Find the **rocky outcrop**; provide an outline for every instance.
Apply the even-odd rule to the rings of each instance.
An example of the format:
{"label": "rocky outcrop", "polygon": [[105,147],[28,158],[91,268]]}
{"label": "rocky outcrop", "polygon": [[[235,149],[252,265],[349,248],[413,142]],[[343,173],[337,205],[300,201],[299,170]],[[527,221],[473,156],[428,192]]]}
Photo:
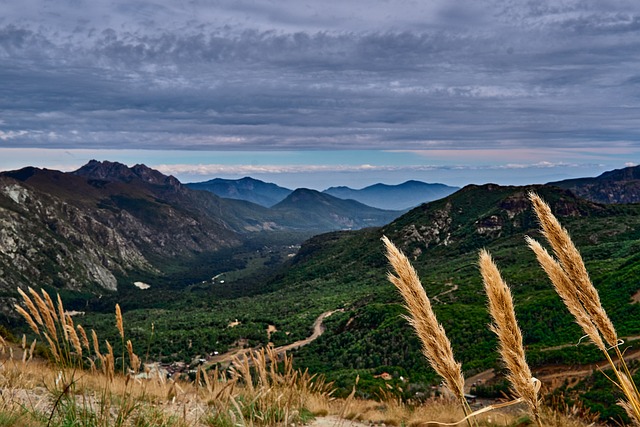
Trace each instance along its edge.
{"label": "rocky outcrop", "polygon": [[6,179],[0,179],[0,270],[0,288],[9,289],[23,285],[56,286],[77,290],[93,283],[109,290],[115,290],[118,283],[113,273],[135,268],[151,269],[150,265],[134,245],[127,244],[126,240],[114,230],[90,217],[82,211],[59,200],[34,193],[19,184]]}

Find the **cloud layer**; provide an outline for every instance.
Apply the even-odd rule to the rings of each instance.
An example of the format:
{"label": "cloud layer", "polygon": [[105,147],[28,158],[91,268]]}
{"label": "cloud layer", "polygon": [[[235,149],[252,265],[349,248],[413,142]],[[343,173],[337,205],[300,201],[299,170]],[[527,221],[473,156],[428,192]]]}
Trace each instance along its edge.
{"label": "cloud layer", "polygon": [[7,147],[221,150],[378,149],[499,149],[560,147],[588,150],[592,147],[637,148],[640,137],[640,3],[633,1],[420,1],[354,1],[267,1],[223,0],[214,2],[169,0],[92,2],[80,0],[0,2],[0,62],[0,146]]}

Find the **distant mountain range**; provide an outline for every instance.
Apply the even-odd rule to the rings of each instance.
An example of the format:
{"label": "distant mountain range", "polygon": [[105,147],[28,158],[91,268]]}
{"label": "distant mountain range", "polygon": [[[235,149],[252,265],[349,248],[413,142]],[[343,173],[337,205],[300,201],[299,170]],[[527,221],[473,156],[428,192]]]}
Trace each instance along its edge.
{"label": "distant mountain range", "polygon": [[640,203],[640,165],[606,172],[595,178],[586,178],[572,179],[548,183],[548,184],[569,190],[579,196],[592,201],[602,203]]}
{"label": "distant mountain range", "polygon": [[169,269],[185,269],[202,256],[241,247],[252,235],[262,232],[302,233],[299,239],[312,233],[383,225],[398,216],[400,212],[384,211],[309,190],[293,192],[272,210],[246,201],[221,198],[210,192],[193,190],[183,185],[176,179],[142,165],[130,167],[119,163],[92,161],[76,171],[69,173],[30,167],[0,174],[0,290],[14,289],[18,285],[38,284],[73,289],[85,289],[96,285],[101,288],[116,289],[119,277],[133,271],[158,274]]}
{"label": "distant mountain range", "polygon": [[[327,188],[323,193],[345,200],[353,200],[375,208],[387,210],[406,210],[426,202],[437,200],[457,191],[460,187],[453,187],[442,184],[432,184],[412,180],[396,185],[376,184],[357,190],[344,186]],[[184,184],[189,188],[209,191],[221,197],[249,201],[270,208],[283,200],[294,191],[272,183],[268,183],[248,177],[240,179],[234,180],[217,178],[204,182]]]}
{"label": "distant mountain range", "polygon": [[309,226],[335,227],[335,224],[340,224],[342,229],[357,229],[387,223],[402,213],[398,211],[382,210],[368,206],[354,200],[343,200],[327,194],[308,189],[297,189],[279,203],[271,208],[275,211],[280,212],[287,217],[292,215],[298,218],[304,218],[305,223]]}
{"label": "distant mountain range", "polygon": [[397,185],[375,184],[359,190],[355,190],[344,186],[327,188],[324,193],[344,199],[351,199],[356,200],[367,205],[383,209],[409,209],[424,203],[443,198],[451,194],[460,189],[459,187],[453,187],[437,183],[426,183],[419,181],[411,180]]}

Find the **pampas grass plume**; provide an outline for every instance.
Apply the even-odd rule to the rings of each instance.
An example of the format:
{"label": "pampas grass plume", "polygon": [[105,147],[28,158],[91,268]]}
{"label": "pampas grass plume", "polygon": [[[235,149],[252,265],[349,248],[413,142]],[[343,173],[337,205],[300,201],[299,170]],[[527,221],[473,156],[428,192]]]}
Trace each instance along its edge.
{"label": "pampas grass plume", "polygon": [[489,311],[494,321],[491,328],[499,338],[499,351],[507,369],[507,378],[512,385],[517,395],[527,403],[538,425],[541,426],[540,417],[540,404],[537,393],[536,380],[532,376],[530,369],[526,361],[521,330],[517,323],[511,292],[502,277],[489,252],[484,249],[480,251],[479,264],[484,285],[488,298]]}
{"label": "pampas grass plume", "polygon": [[423,288],[416,272],[405,255],[385,236],[382,239],[387,250],[386,256],[397,275],[388,274],[388,278],[396,287],[404,298],[405,305],[409,313],[407,320],[414,328],[422,344],[423,353],[437,373],[443,378],[446,387],[466,408],[466,401],[464,395],[464,379],[460,364],[454,358],[451,344],[442,326],[438,321],[432,309],[430,301]]}

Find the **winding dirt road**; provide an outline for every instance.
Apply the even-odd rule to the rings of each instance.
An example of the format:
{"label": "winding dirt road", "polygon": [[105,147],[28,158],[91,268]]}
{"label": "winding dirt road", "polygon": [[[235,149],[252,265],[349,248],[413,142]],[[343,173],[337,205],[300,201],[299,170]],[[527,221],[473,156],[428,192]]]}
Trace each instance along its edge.
{"label": "winding dirt road", "polygon": [[[538,379],[546,386],[552,390],[562,385],[565,381],[580,380],[590,375],[599,370],[608,369],[609,363],[605,360],[597,363],[578,365],[569,365],[559,364],[540,366],[532,369],[534,377]],[[474,383],[484,383],[494,378],[495,374],[493,369],[489,369],[471,377],[465,380],[465,392],[469,393],[471,388]],[[625,361],[637,360],[640,359],[640,349],[629,349],[623,353]],[[575,346],[575,344],[567,344],[541,349],[541,351],[548,351]],[[640,338],[637,336],[626,337],[627,342]],[[612,355],[613,362],[617,362],[618,358]]]}
{"label": "winding dirt road", "polygon": [[[274,350],[278,355],[301,347],[307,345],[315,340],[323,334],[325,330],[323,323],[324,319],[330,316],[337,311],[343,311],[342,309],[323,312],[315,321],[313,325],[313,332],[309,337],[283,346],[277,347]],[[230,351],[226,353],[215,356],[208,360],[203,366],[207,368],[216,364],[229,364],[234,360],[232,359],[245,355],[256,348],[245,348]]]}

